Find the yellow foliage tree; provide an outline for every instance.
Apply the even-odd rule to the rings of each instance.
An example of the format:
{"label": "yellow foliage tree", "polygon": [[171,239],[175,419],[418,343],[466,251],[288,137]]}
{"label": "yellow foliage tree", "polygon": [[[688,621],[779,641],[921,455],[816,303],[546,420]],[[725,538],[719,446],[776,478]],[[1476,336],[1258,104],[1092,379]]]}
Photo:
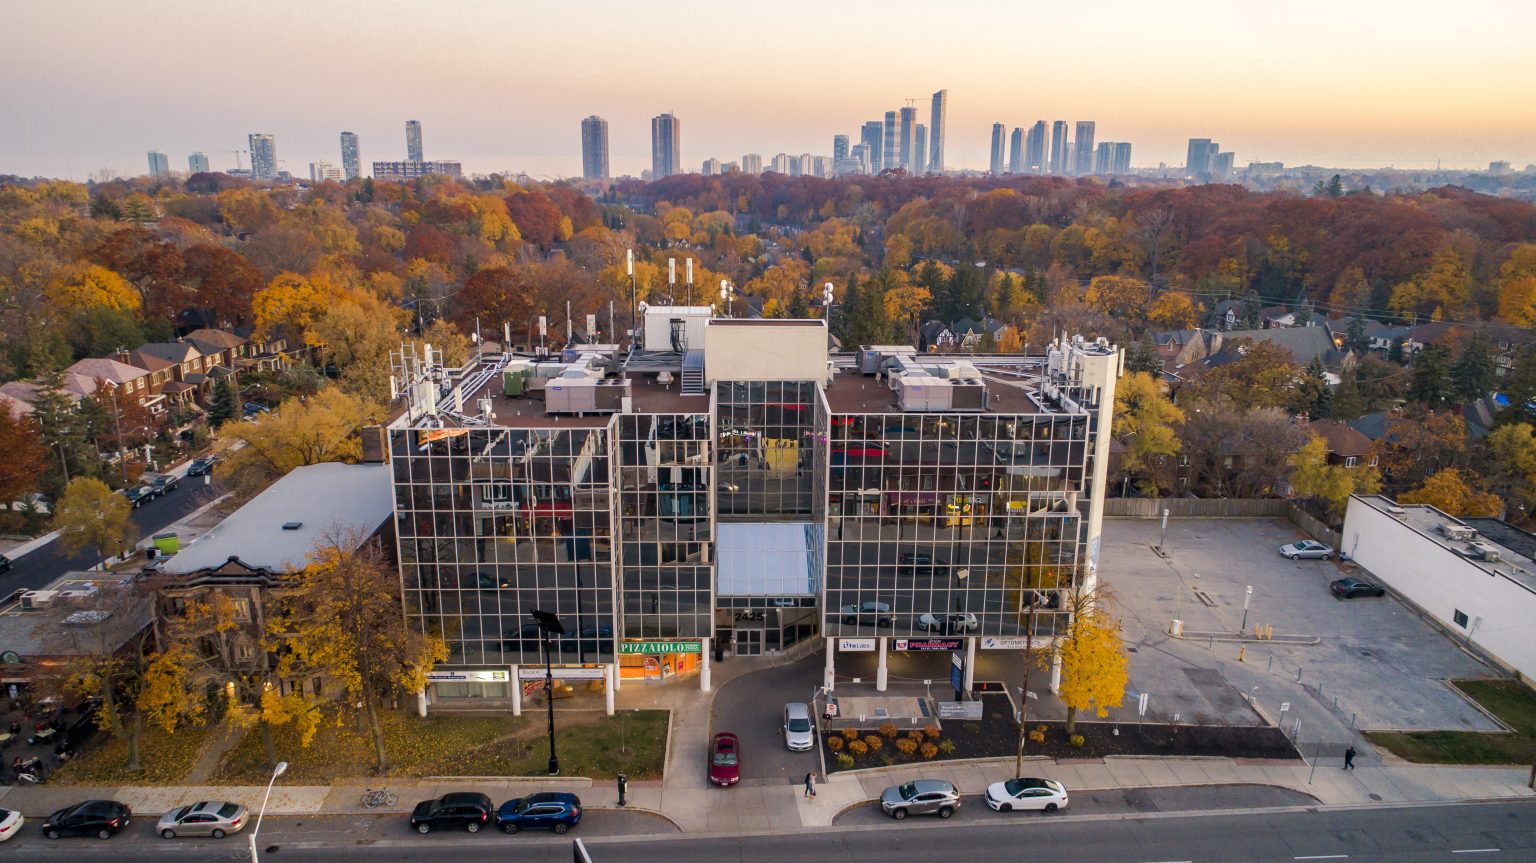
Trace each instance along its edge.
{"label": "yellow foliage tree", "polygon": [[1085,302],[1093,309],[1125,321],[1140,321],[1146,318],[1151,298],[1151,285],[1143,280],[1124,276],[1098,276],[1091,280],[1085,294]]}
{"label": "yellow foliage tree", "polygon": [[1341,513],[1351,494],[1372,494],[1380,491],[1380,476],[1377,468],[1362,464],[1351,468],[1329,464],[1327,443],[1320,437],[1313,434],[1307,443],[1289,459],[1291,471],[1289,478],[1290,485],[1297,495],[1325,501],[1333,513]]}
{"label": "yellow foliage tree", "polygon": [[1448,468],[1431,475],[1421,487],[1401,494],[1398,498],[1398,503],[1431,505],[1450,515],[1457,517],[1499,517],[1503,510],[1503,502],[1497,495],[1475,489],[1468,485],[1459,469]]}
{"label": "yellow foliage tree", "polygon": [[1126,476],[1136,478],[1138,490],[1149,494],[1156,492],[1157,482],[1146,474],[1156,458],[1176,455],[1181,445],[1173,426],[1184,421],[1184,413],[1163,394],[1161,383],[1147,372],[1137,372],[1123,376],[1117,384],[1113,433],[1122,443],[1121,469]]}
{"label": "yellow foliage tree", "polygon": [[1436,253],[1428,269],[1395,286],[1389,300],[1389,308],[1404,318],[1429,317],[1437,320],[1446,317],[1455,318],[1464,314],[1472,300],[1473,281],[1469,265],[1461,253],[1451,247]]}
{"label": "yellow foliage tree", "polygon": [[222,443],[245,442],[241,448],[230,452],[223,471],[226,483],[243,496],[249,496],[299,466],[335,461],[354,462],[362,454],[357,430],[381,413],[378,406],[358,396],[347,393],[336,387],[327,387],[303,400],[292,398],[282,403],[275,411],[262,415],[254,422],[227,423],[220,429],[219,438]]}
{"label": "yellow foliage tree", "polygon": [[1068,634],[1060,644],[1061,674],[1059,696],[1067,708],[1066,731],[1068,735],[1075,733],[1076,714],[1081,710],[1093,710],[1099,718],[1108,716],[1108,708],[1121,706],[1128,679],[1127,662],[1120,633],[1120,623],[1096,602],[1080,600]]}
{"label": "yellow foliage tree", "polygon": [[324,313],[328,298],[320,286],[305,276],[290,272],[282,272],[264,288],[256,292],[252,299],[252,311],[257,332],[265,336],[281,330],[295,338],[304,337],[317,318]]}
{"label": "yellow foliage tree", "polygon": [[59,539],[66,551],[73,552],[88,549],[93,551],[98,562],[113,554],[133,546],[137,539],[136,529],[130,519],[131,506],[123,496],[116,494],[104,483],[92,477],[76,477],[70,481],[54,507],[53,526],[62,532]]}
{"label": "yellow foliage tree", "polygon": [[304,333],[306,343],[318,346],[322,361],[335,364],[340,370],[342,388],[374,403],[385,403],[389,397],[389,351],[399,349],[402,331],[410,314],[368,291],[345,291],[323,310]]}
{"label": "yellow foliage tree", "polygon": [[67,316],[81,311],[102,308],[131,314],[140,308],[142,299],[138,291],[124,278],[113,270],[94,264],[81,264],[71,268],[51,286],[49,294],[53,305]]}
{"label": "yellow foliage tree", "polygon": [[1188,294],[1180,291],[1165,291],[1153,301],[1147,315],[1149,322],[1163,329],[1188,329],[1194,327],[1199,318],[1200,308]]}

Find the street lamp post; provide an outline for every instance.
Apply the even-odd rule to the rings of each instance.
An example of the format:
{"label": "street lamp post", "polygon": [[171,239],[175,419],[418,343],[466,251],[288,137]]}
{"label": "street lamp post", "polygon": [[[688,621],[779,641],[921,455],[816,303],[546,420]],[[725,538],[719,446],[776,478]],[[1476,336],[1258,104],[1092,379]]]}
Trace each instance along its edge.
{"label": "street lamp post", "polygon": [[551,659],[549,639],[551,634],[558,635],[566,634],[557,614],[533,609],[530,613],[539,626],[546,667],[545,689],[548,714],[548,731],[550,755],[548,765],[549,776],[558,775],[559,769],[556,747],[553,706],[552,657]]}
{"label": "street lamp post", "polygon": [[278,777],[287,771],[288,764],[285,760],[277,764],[269,781],[256,822],[249,837],[249,849],[251,863],[258,863],[258,851],[257,838],[272,787]]}

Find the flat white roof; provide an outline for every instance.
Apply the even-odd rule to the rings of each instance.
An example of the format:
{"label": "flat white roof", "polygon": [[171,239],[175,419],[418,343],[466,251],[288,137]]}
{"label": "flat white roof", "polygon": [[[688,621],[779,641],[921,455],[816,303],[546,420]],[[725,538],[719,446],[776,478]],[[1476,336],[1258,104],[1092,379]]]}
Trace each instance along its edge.
{"label": "flat white roof", "polygon": [[[369,536],[393,514],[393,497],[389,465],[324,463],[294,469],[205,534],[188,544],[162,566],[165,573],[182,574],[220,566],[233,556],[250,566],[267,568],[275,572],[293,572],[305,566],[307,554],[335,530],[358,530]],[[297,529],[285,530],[283,525],[297,522]]]}
{"label": "flat white roof", "polygon": [[716,525],[718,558],[717,594],[723,596],[813,596],[817,591],[811,556],[812,524],[803,522],[777,523],[720,523]]}

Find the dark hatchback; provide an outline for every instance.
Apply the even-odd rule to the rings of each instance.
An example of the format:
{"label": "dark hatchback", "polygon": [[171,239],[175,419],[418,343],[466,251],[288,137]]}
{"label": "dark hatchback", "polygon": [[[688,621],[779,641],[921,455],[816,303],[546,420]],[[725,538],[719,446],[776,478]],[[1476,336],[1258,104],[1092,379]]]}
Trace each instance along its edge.
{"label": "dark hatchback", "polygon": [[1337,599],[1351,599],[1359,597],[1384,597],[1386,593],[1385,589],[1361,578],[1347,577],[1335,581],[1330,584],[1330,592]]}
{"label": "dark hatchback", "polygon": [[542,792],[506,801],[496,812],[496,823],[505,833],[513,834],[523,830],[549,830],[562,835],[581,822],[582,812],[579,797],[575,794],[560,792]]}
{"label": "dark hatchback", "polygon": [[420,802],[414,809],[410,819],[411,827],[424,835],[434,829],[463,829],[473,833],[490,823],[494,807],[489,797],[482,793],[464,792],[450,794],[431,800]]}
{"label": "dark hatchback", "polygon": [[123,489],[122,493],[133,508],[137,508],[153,499],[155,495],[153,489],[147,485],[138,485]]}
{"label": "dark hatchback", "polygon": [[186,475],[190,477],[201,476],[210,473],[214,464],[219,460],[219,456],[206,456],[194,459],[189,464]]}
{"label": "dark hatchback", "polygon": [[108,839],[130,826],[131,811],[127,805],[114,800],[89,800],[57,811],[48,817],[43,825],[42,832],[50,839],[57,839],[63,836],[95,836],[103,840]]}
{"label": "dark hatchback", "polygon": [[898,566],[915,574],[920,573],[932,576],[946,575],[949,571],[949,564],[945,561],[937,559],[929,553],[918,551],[899,552],[898,559]]}

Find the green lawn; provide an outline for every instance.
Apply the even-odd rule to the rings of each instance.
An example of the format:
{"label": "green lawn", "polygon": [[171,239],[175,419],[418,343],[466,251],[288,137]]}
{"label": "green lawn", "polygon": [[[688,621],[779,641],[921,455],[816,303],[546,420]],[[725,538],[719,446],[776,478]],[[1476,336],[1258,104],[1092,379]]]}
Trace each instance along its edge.
{"label": "green lawn", "polygon": [[213,726],[183,726],[169,734],[155,725],[144,728],[140,744],[140,772],[127,770],[127,743],[100,730],[75,758],[62,765],[49,781],[64,784],[101,785],[136,784],[176,784],[193,767],[207,742]]}
{"label": "green lawn", "polygon": [[1407,760],[1420,763],[1479,764],[1531,764],[1536,758],[1536,691],[1516,680],[1464,680],[1455,682],[1461,690],[1513,729],[1513,733],[1494,733],[1447,731],[1425,732],[1366,732],[1368,739]]}
{"label": "green lawn", "polygon": [[[431,715],[423,719],[400,711],[381,715],[390,775],[407,777],[543,775],[547,770],[547,738],[542,717],[514,717],[508,714],[480,715]],[[623,769],[636,779],[661,777],[667,734],[666,711],[641,711],[626,718],[625,736],[632,755],[619,757],[619,718],[589,713],[556,714],[557,745],[562,775],[608,777]],[[347,713],[339,724],[334,717],[323,725],[309,747],[302,747],[294,730],[280,727],[273,730],[277,756],[290,764],[280,783],[292,785],[328,784],[338,779],[374,775],[372,739],[356,725],[354,715]],[[260,732],[253,730],[227,754],[214,781],[232,784],[264,783],[269,774]]]}

